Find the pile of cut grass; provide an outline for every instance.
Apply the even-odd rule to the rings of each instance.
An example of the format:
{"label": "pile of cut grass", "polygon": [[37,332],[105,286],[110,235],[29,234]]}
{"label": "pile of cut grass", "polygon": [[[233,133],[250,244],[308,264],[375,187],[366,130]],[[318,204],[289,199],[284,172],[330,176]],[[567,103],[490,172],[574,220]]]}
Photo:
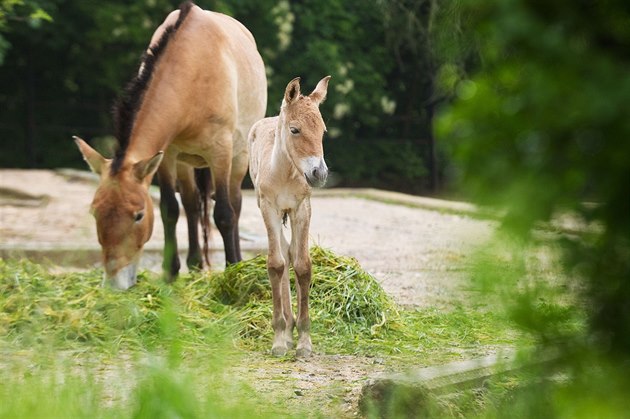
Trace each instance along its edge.
{"label": "pile of cut grass", "polygon": [[[102,274],[99,270],[77,273],[52,274],[45,267],[26,261],[0,260],[0,346],[19,347],[33,347],[40,343],[52,348],[100,347],[106,350],[132,349],[151,350],[164,347],[165,342],[176,342],[182,348],[212,347],[218,341],[232,340],[237,347],[248,350],[267,351],[271,345],[271,296],[264,255],[228,267],[224,272],[184,274],[174,285],[165,285],[157,275],[142,272],[137,286],[125,292],[100,287]],[[487,345],[513,344],[514,337],[509,327],[493,314],[459,308],[446,312],[429,309],[401,311],[373,277],[362,269],[355,259],[336,255],[332,252],[315,246],[311,251],[313,274],[310,296],[311,304],[312,335],[316,352],[370,355],[422,355],[429,358]],[[448,352],[450,347],[457,347],[458,351]]]}
{"label": "pile of cut grass", "polygon": [[[78,345],[92,345],[116,348],[150,348],[159,342],[172,309],[174,291],[162,285],[158,280],[143,273],[139,280],[139,285],[128,292],[122,292],[100,287],[102,273],[97,270],[79,273],[51,274],[44,267],[25,260],[17,261],[0,261],[0,333],[4,336],[3,343],[21,347],[30,347],[42,344],[54,347],[72,347]],[[192,319],[185,311],[180,311],[185,339],[191,342],[199,342],[204,329],[197,327],[215,319],[215,314],[200,309]]]}
{"label": "pile of cut grass", "polygon": [[[87,344],[105,346],[140,348],[152,348],[170,333],[175,333],[178,339],[189,345],[206,344],[214,337],[218,326],[227,334],[237,334],[237,342],[250,349],[263,349],[270,343],[261,337],[271,337],[271,295],[264,256],[234,264],[221,273],[196,273],[185,275],[172,286],[164,285],[156,275],[142,273],[137,286],[125,292],[99,287],[102,275],[98,270],[79,273],[50,274],[43,266],[26,261],[0,260],[0,332],[4,337],[4,343],[20,346],[29,346],[40,343],[62,346]],[[400,326],[400,317],[395,304],[385,293],[373,277],[361,269],[356,260],[338,256],[325,249],[314,247],[311,252],[313,263],[313,280],[311,290],[311,315],[314,326],[313,333],[367,339],[377,336],[379,331]]]}
{"label": "pile of cut grass", "polygon": [[[246,352],[233,350],[234,346],[243,350],[268,352],[271,346],[271,296],[265,257],[259,256],[231,266],[221,273],[200,272],[184,275],[172,285],[165,285],[157,275],[142,272],[137,286],[125,292],[100,287],[102,272],[98,270],[76,273],[53,274],[46,267],[23,260],[0,260],[0,350],[4,360],[0,367],[0,418],[45,415],[64,417],[92,417],[97,410],[100,417],[305,417],[315,406],[304,406],[304,410],[287,410],[282,400],[269,403],[240,381],[226,378],[226,372]],[[396,355],[399,362],[433,364],[462,357],[463,351],[482,352],[489,347],[515,344],[512,330],[494,314],[457,307],[449,311],[427,308],[416,310],[400,310],[372,276],[363,270],[355,260],[315,246],[311,251],[313,270],[311,293],[312,336],[316,353],[371,355],[381,357]]]}
{"label": "pile of cut grass", "polygon": [[[318,247],[312,247],[311,254],[313,266],[310,293],[310,314],[312,322],[313,334],[328,340],[327,346],[337,350],[340,345],[334,345],[336,338],[351,342],[360,339],[371,339],[378,338],[382,332],[401,328],[401,318],[396,304],[384,291],[373,276],[363,270],[354,258],[339,256],[328,250]],[[214,299],[235,308],[239,314],[239,323],[243,325],[239,332],[241,338],[249,347],[256,347],[261,337],[271,337],[270,319],[272,311],[270,286],[266,266],[266,257],[259,256],[248,261],[230,266],[223,273],[211,279],[211,294]],[[295,286],[295,276],[291,271],[291,283]]]}

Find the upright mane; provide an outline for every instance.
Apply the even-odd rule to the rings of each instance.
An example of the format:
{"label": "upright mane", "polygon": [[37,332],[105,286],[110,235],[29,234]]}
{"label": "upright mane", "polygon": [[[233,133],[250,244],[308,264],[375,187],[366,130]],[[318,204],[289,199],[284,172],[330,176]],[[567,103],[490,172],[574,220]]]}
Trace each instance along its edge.
{"label": "upright mane", "polygon": [[111,167],[111,174],[114,175],[121,169],[122,163],[129,144],[131,134],[135,121],[136,115],[142,104],[144,96],[153,75],[156,65],[164,51],[169,41],[185,20],[194,4],[189,0],[179,6],[180,11],[178,19],[174,25],[170,25],[165,28],[164,32],[155,46],[149,47],[149,50],[143,54],[140,67],[141,69],[135,77],[128,83],[123,92],[114,105],[113,110],[114,133],[118,143],[118,148],[113,159]]}

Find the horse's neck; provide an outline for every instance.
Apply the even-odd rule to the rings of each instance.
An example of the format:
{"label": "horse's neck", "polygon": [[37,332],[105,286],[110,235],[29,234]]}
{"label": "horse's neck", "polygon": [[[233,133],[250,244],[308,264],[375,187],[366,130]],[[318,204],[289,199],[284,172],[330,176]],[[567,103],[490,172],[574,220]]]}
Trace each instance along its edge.
{"label": "horse's neck", "polygon": [[176,129],[179,117],[176,109],[165,109],[155,110],[150,108],[151,104],[146,104],[138,113],[126,153],[128,161],[134,162],[154,156],[158,152],[166,150],[177,134]]}
{"label": "horse's neck", "polygon": [[297,171],[285,148],[284,140],[281,137],[281,132],[280,127],[282,123],[281,117],[279,118],[277,127],[274,133],[274,141],[271,156],[271,168],[275,178],[278,178],[285,182],[294,177]]}
{"label": "horse's neck", "polygon": [[280,143],[281,139],[276,136],[274,140],[274,144],[271,155],[271,167],[274,177],[280,177],[283,181],[290,177],[295,170],[295,169],[288,155],[281,145]]}

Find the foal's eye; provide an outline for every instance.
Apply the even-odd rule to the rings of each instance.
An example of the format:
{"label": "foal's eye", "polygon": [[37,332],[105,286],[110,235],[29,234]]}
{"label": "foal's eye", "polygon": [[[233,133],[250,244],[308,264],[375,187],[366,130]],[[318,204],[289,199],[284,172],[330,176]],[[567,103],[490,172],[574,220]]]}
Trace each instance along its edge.
{"label": "foal's eye", "polygon": [[134,220],[135,222],[139,222],[143,219],[144,215],[144,211],[140,211],[134,214]]}
{"label": "foal's eye", "polygon": [[300,133],[300,130],[299,129],[294,127],[290,127],[290,132],[295,135],[296,135]]}

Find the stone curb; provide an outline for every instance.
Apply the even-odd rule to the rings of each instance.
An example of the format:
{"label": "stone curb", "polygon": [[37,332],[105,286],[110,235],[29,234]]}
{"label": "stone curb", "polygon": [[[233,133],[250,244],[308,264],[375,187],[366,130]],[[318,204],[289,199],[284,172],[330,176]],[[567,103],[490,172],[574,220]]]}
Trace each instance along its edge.
{"label": "stone curb", "polygon": [[[316,189],[312,192],[314,197],[340,197],[345,198],[350,197],[371,200],[394,205],[398,205],[456,215],[466,216],[478,219],[497,221],[502,218],[502,212],[482,207],[469,203],[460,201],[452,201],[427,197],[411,195],[403,193],[369,188],[325,188],[323,189]],[[536,228],[544,231],[559,232],[567,234],[583,234],[589,232],[597,231],[602,227],[595,225],[585,225],[570,214],[562,214],[550,221],[538,223]],[[57,169],[57,173],[68,178],[72,178],[94,182],[98,183],[98,178],[94,173],[73,169]],[[153,200],[159,201],[159,195],[158,191],[152,191]],[[246,194],[253,194],[253,189],[242,191]],[[596,205],[591,203],[586,205]]]}

